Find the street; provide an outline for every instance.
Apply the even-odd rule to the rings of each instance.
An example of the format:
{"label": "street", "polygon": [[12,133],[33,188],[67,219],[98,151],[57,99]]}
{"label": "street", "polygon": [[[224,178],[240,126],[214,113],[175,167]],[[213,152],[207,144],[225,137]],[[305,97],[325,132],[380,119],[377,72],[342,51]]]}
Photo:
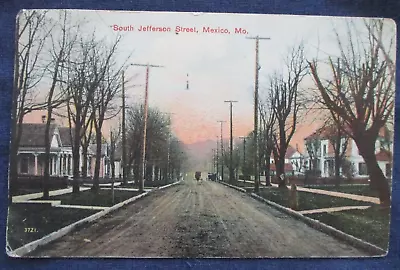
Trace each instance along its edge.
{"label": "street", "polygon": [[180,184],[163,190],[159,190],[92,223],[81,229],[71,233],[35,251],[27,256],[40,256],[63,257],[75,256],[84,257],[228,257],[326,257],[349,256],[366,256],[368,255],[330,236],[309,227],[305,224],[262,203],[242,193],[217,183],[209,181],[197,182],[191,179],[187,179]]}

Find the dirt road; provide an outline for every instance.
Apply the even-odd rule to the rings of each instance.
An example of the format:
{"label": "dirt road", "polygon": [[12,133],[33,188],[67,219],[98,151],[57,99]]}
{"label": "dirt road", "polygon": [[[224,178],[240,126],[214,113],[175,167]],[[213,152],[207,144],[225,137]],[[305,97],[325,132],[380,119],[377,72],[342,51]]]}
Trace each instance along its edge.
{"label": "dirt road", "polygon": [[187,180],[182,183],[170,188],[157,191],[138,201],[100,219],[96,222],[43,247],[29,256],[51,256],[62,257],[66,256],[135,257],[294,257],[357,256],[368,255],[323,233],[313,229],[301,222],[251,198],[247,195],[217,183],[206,181],[199,184],[192,180]]}

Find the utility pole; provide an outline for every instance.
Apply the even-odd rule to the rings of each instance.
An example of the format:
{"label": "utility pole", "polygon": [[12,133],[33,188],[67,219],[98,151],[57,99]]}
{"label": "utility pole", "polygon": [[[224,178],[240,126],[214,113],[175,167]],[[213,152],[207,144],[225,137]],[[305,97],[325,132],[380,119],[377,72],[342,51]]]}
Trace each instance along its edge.
{"label": "utility pole", "polygon": [[216,136],[217,140],[216,156],[216,169],[217,181],[219,181],[218,175],[219,171],[219,161],[218,163],[219,157],[219,138],[220,137]]}
{"label": "utility pole", "polygon": [[221,127],[221,179],[223,182],[224,178],[224,158],[223,141],[223,123],[227,122],[225,121],[219,120],[221,121],[216,121],[220,123]]}
{"label": "utility pole", "polygon": [[[171,130],[169,130],[167,150],[167,177],[165,181],[167,185],[168,181],[168,179],[171,175],[170,166],[170,155],[171,141],[172,133],[171,135]],[[171,125],[171,115],[176,114],[174,113],[168,112],[164,114],[168,114],[168,125]]]}
{"label": "utility pole", "polygon": [[215,171],[215,149],[212,149],[212,168],[211,172],[214,173]]}
{"label": "utility pole", "polygon": [[233,103],[238,102],[238,101],[229,100],[227,101],[223,101],[226,103],[230,103],[230,163],[229,178],[229,182],[231,185],[234,181],[234,177],[233,162],[233,122],[232,115]]}
{"label": "utility pole", "polygon": [[268,37],[263,37],[258,36],[254,37],[245,37],[248,39],[255,39],[256,41],[255,54],[256,52],[255,67],[255,83],[254,106],[254,145],[255,149],[254,162],[254,170],[255,180],[254,178],[255,186],[255,193],[259,192],[259,158],[259,153],[258,130],[258,89],[259,71],[261,67],[259,64],[259,41],[262,40],[270,40],[270,38]]}
{"label": "utility pole", "polygon": [[123,180],[123,184],[126,185],[127,183],[127,174],[126,167],[127,169],[126,162],[126,127],[125,112],[126,108],[125,101],[125,80],[124,71],[122,71],[122,160]]}
{"label": "utility pole", "polygon": [[146,77],[145,94],[144,115],[144,120],[142,144],[141,154],[141,168],[139,171],[139,191],[143,192],[144,190],[144,182],[146,166],[146,134],[147,128],[148,106],[148,95],[149,77],[149,73],[150,67],[164,67],[159,65],[141,64],[130,64],[133,66],[141,66],[146,67]]}
{"label": "utility pole", "polygon": [[244,178],[244,182],[245,184],[247,174],[247,170],[245,175],[244,171],[245,171],[244,169],[246,165],[246,138],[248,137],[242,136],[238,138],[243,139],[243,162],[242,171]]}

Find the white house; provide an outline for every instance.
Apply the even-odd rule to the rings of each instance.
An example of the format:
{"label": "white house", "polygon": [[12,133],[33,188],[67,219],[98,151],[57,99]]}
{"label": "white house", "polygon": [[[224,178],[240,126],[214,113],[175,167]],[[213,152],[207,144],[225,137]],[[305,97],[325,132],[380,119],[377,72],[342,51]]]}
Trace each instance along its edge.
{"label": "white house", "polygon": [[[307,147],[305,147],[305,168],[310,169],[311,167],[312,159],[314,159],[317,169],[321,171],[321,176],[324,177],[334,176],[335,160],[334,148],[329,139],[332,135],[333,129],[328,127],[322,127],[304,139],[305,145],[309,144],[311,151],[307,151]],[[387,132],[387,129],[382,129],[378,139],[375,144],[375,153],[379,166],[386,177],[391,177],[392,171],[392,151],[393,143],[387,141],[388,136],[383,133]],[[357,146],[354,140],[350,138],[347,141],[347,146],[345,145],[346,141],[346,137],[341,137],[341,147],[346,147],[345,156],[346,160],[351,164],[354,173],[353,177],[368,177],[367,168],[364,160],[360,154]],[[310,157],[310,152],[312,152],[313,158]],[[384,143],[389,146],[384,148]]]}
{"label": "white house", "polygon": [[[44,175],[45,147],[44,135],[46,126],[45,121],[45,117],[42,117],[42,123],[23,123],[20,127],[22,130],[18,153],[18,175]],[[72,145],[70,133],[70,128],[57,125],[53,120],[50,126],[50,164],[49,171],[51,176],[65,176],[72,177],[73,173],[73,164]],[[100,177],[107,177],[110,175],[109,152],[108,144],[104,143],[102,146],[100,166]],[[96,156],[95,155],[96,145],[94,144],[89,146],[87,163],[87,176],[93,176]],[[82,169],[83,159],[82,151],[80,151],[80,164],[79,168]],[[115,174],[118,177],[119,170]]]}
{"label": "white house", "polygon": [[[44,175],[44,170],[45,141],[44,138],[46,124],[42,123],[37,124],[23,123],[20,127],[22,130],[18,154],[18,174],[35,175]],[[72,152],[71,141],[69,137],[69,128],[59,127],[53,122],[50,126],[50,138],[51,143],[50,148],[50,175],[55,176],[72,176]]]}
{"label": "white house", "polygon": [[[296,146],[296,148],[295,148],[290,145],[289,145],[285,155],[285,160],[284,169],[286,174],[292,174],[297,175],[303,173],[304,173],[304,155],[299,152]],[[271,174],[274,175],[276,174],[276,169],[275,162],[273,157],[273,153],[272,152],[270,159],[270,166]]]}

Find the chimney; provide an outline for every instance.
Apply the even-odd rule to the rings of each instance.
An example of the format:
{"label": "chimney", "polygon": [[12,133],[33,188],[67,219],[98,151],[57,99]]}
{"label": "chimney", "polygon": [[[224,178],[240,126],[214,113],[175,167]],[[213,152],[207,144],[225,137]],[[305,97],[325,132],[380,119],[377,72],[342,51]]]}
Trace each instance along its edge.
{"label": "chimney", "polygon": [[42,123],[45,123],[46,121],[46,115],[42,115]]}

